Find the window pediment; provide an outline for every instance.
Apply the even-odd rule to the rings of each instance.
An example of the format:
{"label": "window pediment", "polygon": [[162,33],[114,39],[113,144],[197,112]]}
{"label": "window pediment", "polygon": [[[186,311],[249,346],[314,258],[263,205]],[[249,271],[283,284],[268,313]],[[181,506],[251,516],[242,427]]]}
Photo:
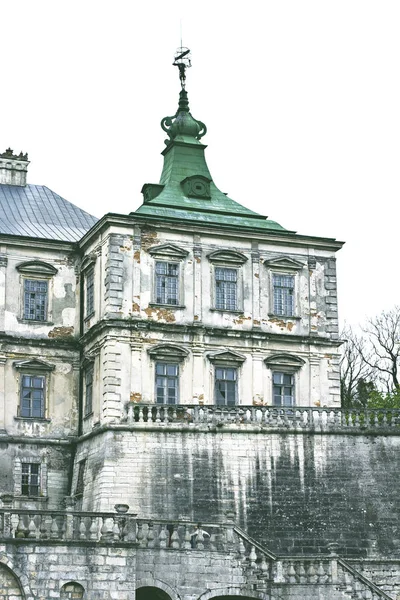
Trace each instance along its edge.
{"label": "window pediment", "polygon": [[246,360],[245,356],[237,352],[229,350],[222,350],[208,355],[209,360],[213,363],[217,364],[221,364],[232,365],[237,366],[241,364]]}
{"label": "window pediment", "polygon": [[17,361],[13,363],[14,368],[20,371],[26,371],[31,370],[37,372],[49,372],[54,370],[56,366],[45,362],[38,359],[32,359],[30,360]]}
{"label": "window pediment", "polygon": [[304,264],[298,261],[286,256],[280,257],[264,261],[264,265],[269,268],[280,270],[290,271],[295,272],[293,271],[298,271],[304,268]]}
{"label": "window pediment", "polygon": [[81,271],[82,272],[86,270],[94,265],[97,259],[97,255],[94,253],[90,253],[84,257],[81,263],[80,269]]}
{"label": "window pediment", "polygon": [[275,370],[294,371],[298,370],[306,363],[303,359],[297,356],[282,353],[280,354],[275,354],[268,357],[264,360],[265,364],[270,368]]}
{"label": "window pediment", "polygon": [[168,258],[172,258],[178,260],[182,260],[188,255],[187,251],[179,247],[172,244],[161,244],[163,245],[154,246],[148,249],[148,251],[152,256],[157,257],[164,258],[162,257]]}
{"label": "window pediment", "polygon": [[33,276],[38,275],[51,277],[55,275],[58,271],[54,266],[43,261],[26,261],[16,266],[17,271],[25,275]]}
{"label": "window pediment", "polygon": [[239,266],[245,263],[249,259],[245,255],[239,252],[230,250],[218,250],[208,254],[208,258],[210,262],[215,263],[231,264],[234,265]]}
{"label": "window pediment", "polygon": [[154,346],[148,350],[148,353],[151,358],[157,360],[171,360],[175,362],[181,362],[187,357],[189,353],[187,349],[177,345],[171,344],[159,344]]}

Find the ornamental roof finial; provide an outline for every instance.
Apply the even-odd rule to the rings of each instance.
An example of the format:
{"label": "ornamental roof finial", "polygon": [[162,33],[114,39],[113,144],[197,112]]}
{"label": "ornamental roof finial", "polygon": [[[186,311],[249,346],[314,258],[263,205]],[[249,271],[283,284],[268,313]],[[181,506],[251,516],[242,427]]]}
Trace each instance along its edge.
{"label": "ornamental roof finial", "polygon": [[186,78],[186,69],[191,67],[190,49],[186,48],[181,45],[177,50],[175,54],[173,65],[178,67],[179,71],[179,76],[181,84],[182,89],[185,90]]}

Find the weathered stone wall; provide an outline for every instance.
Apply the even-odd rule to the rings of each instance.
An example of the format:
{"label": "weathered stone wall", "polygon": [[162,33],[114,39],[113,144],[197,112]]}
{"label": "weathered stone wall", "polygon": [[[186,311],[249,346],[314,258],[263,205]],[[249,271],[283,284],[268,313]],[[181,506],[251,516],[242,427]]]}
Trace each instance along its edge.
{"label": "weathered stone wall", "polygon": [[367,556],[370,551],[377,551],[379,556],[400,557],[400,543],[398,525],[400,510],[397,485],[400,437],[315,434],[233,433],[223,432],[198,433],[163,432],[156,425],[151,431],[107,431],[80,444],[76,460],[87,459],[83,510],[110,510],[118,501],[129,504],[132,511],[149,518],[177,518],[184,516],[194,519],[220,521],[227,509],[234,508],[241,527],[261,543],[275,552],[295,554],[325,552],[329,543],[337,542],[343,555]]}

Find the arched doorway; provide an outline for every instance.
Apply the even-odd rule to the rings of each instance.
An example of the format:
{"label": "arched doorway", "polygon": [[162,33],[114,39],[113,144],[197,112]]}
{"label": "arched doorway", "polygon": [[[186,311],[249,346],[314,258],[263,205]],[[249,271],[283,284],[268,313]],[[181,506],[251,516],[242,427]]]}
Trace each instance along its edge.
{"label": "arched doorway", "polygon": [[15,600],[20,598],[23,599],[23,594],[20,586],[17,579],[11,571],[5,565],[0,564],[0,600]]}
{"label": "arched doorway", "polygon": [[150,586],[147,586],[136,589],[136,600],[171,600],[171,598],[166,592],[159,588]]}
{"label": "arched doorway", "polygon": [[82,600],[84,597],[84,588],[78,583],[74,582],[70,582],[63,585],[60,591],[60,600]]}

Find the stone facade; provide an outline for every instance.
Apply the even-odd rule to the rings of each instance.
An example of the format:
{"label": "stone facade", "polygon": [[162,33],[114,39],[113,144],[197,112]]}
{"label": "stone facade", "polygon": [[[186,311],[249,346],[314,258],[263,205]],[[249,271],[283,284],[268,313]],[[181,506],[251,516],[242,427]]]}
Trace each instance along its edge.
{"label": "stone facade", "polygon": [[[49,191],[25,190],[25,177],[27,156],[1,155],[0,198],[13,199],[18,186],[25,220],[0,233],[0,600],[56,598],[136,600],[205,600],[235,596],[264,600],[308,598],[396,598],[400,563],[396,488],[399,442],[399,411],[347,411],[340,409],[338,324],[335,252],[343,245],[336,240],[298,235],[232,201],[214,185],[204,158],[204,125],[190,116],[186,90],[181,91],[177,115],[162,120],[169,137],[160,184],[144,184],[144,204],[132,215],[109,214],[97,221]],[[53,212],[57,202],[61,217]]]}

